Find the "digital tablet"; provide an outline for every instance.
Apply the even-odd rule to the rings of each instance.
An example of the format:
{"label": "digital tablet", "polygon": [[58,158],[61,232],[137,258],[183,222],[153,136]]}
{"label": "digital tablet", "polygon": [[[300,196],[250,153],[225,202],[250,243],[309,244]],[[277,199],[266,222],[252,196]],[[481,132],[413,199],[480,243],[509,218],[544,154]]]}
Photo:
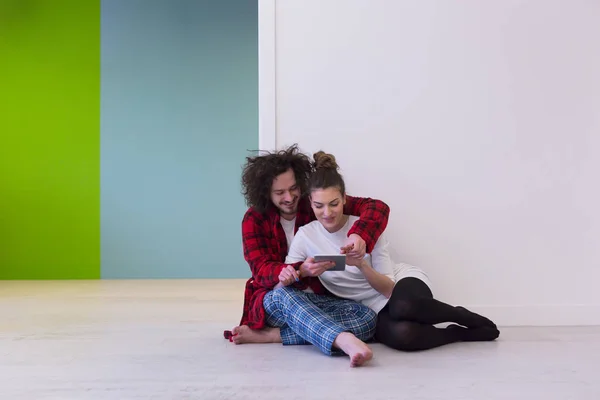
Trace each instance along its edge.
{"label": "digital tablet", "polygon": [[320,254],[314,256],[315,262],[327,261],[331,261],[335,262],[335,266],[327,270],[329,271],[344,271],[346,264],[346,254],[332,254],[330,255]]}

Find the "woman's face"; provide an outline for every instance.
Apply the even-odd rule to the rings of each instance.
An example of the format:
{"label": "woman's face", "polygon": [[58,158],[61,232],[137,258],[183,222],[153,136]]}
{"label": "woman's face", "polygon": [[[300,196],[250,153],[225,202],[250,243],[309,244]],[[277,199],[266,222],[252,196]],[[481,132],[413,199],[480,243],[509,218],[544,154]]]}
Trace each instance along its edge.
{"label": "woman's face", "polygon": [[330,232],[334,232],[342,228],[345,222],[343,212],[345,201],[345,196],[341,194],[340,190],[334,187],[323,189],[316,189],[312,190],[310,198],[311,200],[311,206],[318,221]]}

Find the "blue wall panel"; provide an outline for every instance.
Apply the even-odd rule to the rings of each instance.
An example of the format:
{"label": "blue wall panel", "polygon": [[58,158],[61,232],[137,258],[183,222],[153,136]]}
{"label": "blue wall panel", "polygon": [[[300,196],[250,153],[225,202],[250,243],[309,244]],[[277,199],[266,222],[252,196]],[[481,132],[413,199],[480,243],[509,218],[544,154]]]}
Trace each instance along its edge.
{"label": "blue wall panel", "polygon": [[248,151],[258,147],[258,28],[257,1],[143,0],[103,0],[101,14],[101,258],[103,278],[247,278],[249,271],[242,257],[240,226],[245,207],[240,191],[241,166]]}

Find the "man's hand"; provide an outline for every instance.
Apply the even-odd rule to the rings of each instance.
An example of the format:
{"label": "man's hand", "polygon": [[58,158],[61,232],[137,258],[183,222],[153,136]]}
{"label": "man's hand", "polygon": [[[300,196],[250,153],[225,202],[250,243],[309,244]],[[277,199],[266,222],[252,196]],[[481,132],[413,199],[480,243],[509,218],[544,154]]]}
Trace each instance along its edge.
{"label": "man's hand", "polygon": [[366,244],[364,240],[360,236],[356,234],[351,234],[348,238],[345,245],[341,249],[341,254],[345,254],[349,257],[354,258],[361,259],[365,256],[366,252]]}
{"label": "man's hand", "polygon": [[282,270],[279,276],[279,280],[281,285],[286,286],[288,286],[299,280],[299,275],[297,271],[295,270],[293,266],[289,265],[282,269]]}
{"label": "man's hand", "polygon": [[314,258],[310,257],[301,265],[300,270],[302,277],[317,277],[321,275],[321,274],[336,265],[335,263],[330,261],[314,262]]}

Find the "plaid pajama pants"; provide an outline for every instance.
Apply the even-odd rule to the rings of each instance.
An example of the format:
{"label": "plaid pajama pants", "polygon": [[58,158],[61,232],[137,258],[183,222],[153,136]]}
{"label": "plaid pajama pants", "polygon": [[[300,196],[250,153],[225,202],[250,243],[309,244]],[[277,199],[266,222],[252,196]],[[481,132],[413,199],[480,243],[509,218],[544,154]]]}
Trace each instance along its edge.
{"label": "plaid pajama pants", "polygon": [[263,304],[266,312],[268,325],[280,328],[283,345],[303,345],[312,344],[328,355],[338,354],[340,352],[333,349],[333,342],[338,335],[343,332],[351,332],[358,338],[364,341],[370,340],[374,336],[377,319],[377,315],[374,311],[358,302],[324,295],[317,295],[313,293],[307,293],[294,288],[284,287],[271,291],[264,297]]}

